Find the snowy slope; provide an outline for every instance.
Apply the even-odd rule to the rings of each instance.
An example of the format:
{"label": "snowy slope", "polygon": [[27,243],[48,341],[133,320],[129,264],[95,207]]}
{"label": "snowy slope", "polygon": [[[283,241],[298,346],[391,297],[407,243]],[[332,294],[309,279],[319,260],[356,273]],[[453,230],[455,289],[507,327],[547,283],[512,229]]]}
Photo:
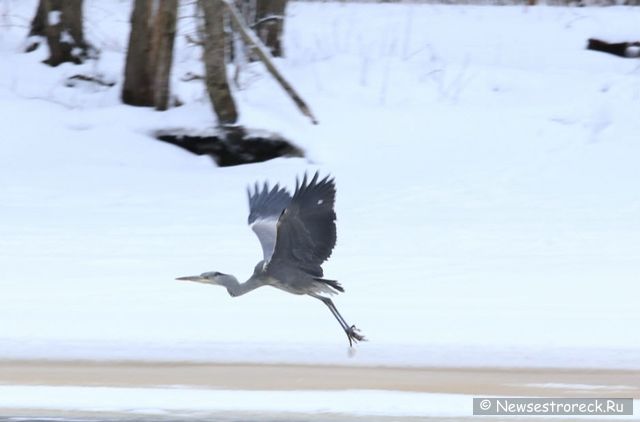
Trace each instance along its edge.
{"label": "snowy slope", "polygon": [[[120,105],[118,88],[64,87],[65,78],[81,72],[99,73],[120,83],[130,7],[129,1],[86,1],[87,36],[103,49],[101,60],[80,66],[44,67],[45,51],[21,54],[34,1],[0,1],[0,119],[3,129],[0,151],[0,357],[59,357],[331,362],[393,364],[568,366],[640,366],[639,308],[640,252],[640,136],[640,63],[584,50],[587,37],[598,36],[614,41],[639,39],[640,8],[549,8],[292,3],[284,36],[287,58],[278,62],[317,114],[321,125],[310,126],[257,63],[245,73],[237,95],[244,125],[280,132],[307,150],[309,160],[285,159],[225,169],[149,137],[153,130],[179,128],[203,130],[216,125],[200,83],[179,81],[186,71],[201,72],[197,50],[179,41],[173,87],[185,105],[163,113]],[[326,276],[340,280],[347,291],[335,300],[343,315],[369,337],[352,360],[345,357],[346,339],[333,317],[321,303],[267,288],[234,300],[221,288],[176,282],[173,278],[215,269],[247,278],[260,256],[259,245],[246,225],[245,185],[263,179],[292,185],[296,175],[317,169],[337,177],[338,244],[325,268]],[[192,30],[188,19],[182,19],[182,34]]]}

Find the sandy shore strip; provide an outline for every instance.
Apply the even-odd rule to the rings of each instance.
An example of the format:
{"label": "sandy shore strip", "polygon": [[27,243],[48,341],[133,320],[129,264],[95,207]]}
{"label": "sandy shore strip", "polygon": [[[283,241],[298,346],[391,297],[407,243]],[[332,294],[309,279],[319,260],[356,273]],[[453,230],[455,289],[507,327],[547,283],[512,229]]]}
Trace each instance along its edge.
{"label": "sandy shore strip", "polygon": [[182,386],[194,388],[238,390],[382,390],[475,395],[571,397],[625,397],[640,398],[640,370],[574,369],[442,368],[408,368],[289,365],[231,364],[178,362],[108,361],[48,361],[8,360],[0,362],[0,384],[8,385],[91,386],[139,388],[161,386]]}
{"label": "sandy shore strip", "polygon": [[[345,366],[199,363],[185,362],[10,360],[0,361],[0,422],[6,417],[46,418],[53,417],[72,420],[138,422],[172,420],[184,420],[314,422],[372,422],[448,420],[471,420],[471,399],[475,396],[620,397],[640,398],[640,370],[556,369],[356,367]],[[589,420],[606,421],[622,418],[589,416]],[[482,417],[489,421],[502,421],[501,417]],[[558,420],[553,417],[539,417],[535,420]]]}

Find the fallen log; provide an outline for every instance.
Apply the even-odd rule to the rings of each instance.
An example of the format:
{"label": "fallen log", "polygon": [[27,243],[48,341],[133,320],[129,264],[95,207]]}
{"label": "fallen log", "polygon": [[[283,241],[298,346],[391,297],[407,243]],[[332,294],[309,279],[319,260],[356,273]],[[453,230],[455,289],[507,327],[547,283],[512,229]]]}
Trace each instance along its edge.
{"label": "fallen log", "polygon": [[636,58],[640,57],[640,41],[632,42],[626,42],[610,43],[599,39],[591,38],[588,41],[587,49],[597,51],[603,52],[626,58]]}

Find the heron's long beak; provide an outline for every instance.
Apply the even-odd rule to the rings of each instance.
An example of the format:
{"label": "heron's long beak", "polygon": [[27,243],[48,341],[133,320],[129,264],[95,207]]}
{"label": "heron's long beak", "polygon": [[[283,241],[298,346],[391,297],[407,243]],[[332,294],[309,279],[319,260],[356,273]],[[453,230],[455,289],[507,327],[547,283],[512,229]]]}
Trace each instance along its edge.
{"label": "heron's long beak", "polygon": [[186,281],[201,282],[201,283],[206,281],[206,279],[200,276],[185,276],[183,277],[179,277],[175,279],[181,281]]}

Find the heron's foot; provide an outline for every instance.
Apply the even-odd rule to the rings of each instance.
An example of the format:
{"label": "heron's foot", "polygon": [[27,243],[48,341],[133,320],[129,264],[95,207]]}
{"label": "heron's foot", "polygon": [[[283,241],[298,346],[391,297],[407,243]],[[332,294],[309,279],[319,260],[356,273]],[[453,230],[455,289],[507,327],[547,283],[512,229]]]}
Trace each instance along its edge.
{"label": "heron's foot", "polygon": [[353,347],[353,343],[356,343],[360,341],[367,341],[367,339],[359,332],[361,331],[354,326],[356,325],[352,325],[347,331],[346,329],[346,333],[348,337],[350,345],[350,347]]}

